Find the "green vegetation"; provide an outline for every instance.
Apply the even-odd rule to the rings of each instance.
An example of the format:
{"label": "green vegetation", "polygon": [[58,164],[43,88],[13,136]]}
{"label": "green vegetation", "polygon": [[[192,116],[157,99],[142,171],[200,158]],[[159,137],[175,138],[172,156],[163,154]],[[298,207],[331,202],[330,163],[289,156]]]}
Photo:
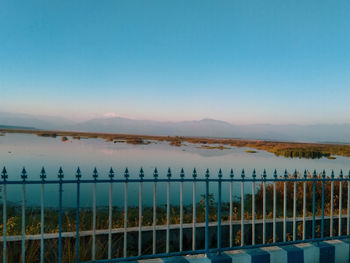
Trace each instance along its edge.
{"label": "green vegetation", "polygon": [[257,151],[251,150],[247,150],[244,152],[251,153],[257,153]]}

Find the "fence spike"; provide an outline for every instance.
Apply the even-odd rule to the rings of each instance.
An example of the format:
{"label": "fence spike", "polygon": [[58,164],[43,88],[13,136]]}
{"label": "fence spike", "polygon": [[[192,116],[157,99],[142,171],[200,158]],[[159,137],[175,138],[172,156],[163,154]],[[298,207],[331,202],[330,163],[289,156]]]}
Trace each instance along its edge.
{"label": "fence spike", "polygon": [[93,178],[96,180],[98,177],[98,172],[96,167],[94,167],[93,174]]}
{"label": "fence spike", "polygon": [[208,178],[209,178],[210,174],[209,173],[209,169],[207,168],[205,173],[205,177]]}
{"label": "fence spike", "polygon": [[79,181],[81,177],[81,171],[79,167],[79,165],[76,172],[76,177]]}
{"label": "fence spike", "polygon": [[158,176],[158,172],[157,168],[155,168],[153,174],[153,175],[156,180]]}
{"label": "fence spike", "polygon": [[322,172],[322,178],[325,178],[326,177],[326,173],[324,169]]}
{"label": "fence spike", "polygon": [[304,173],[304,178],[307,178],[307,170],[305,168]]}
{"label": "fence spike", "polygon": [[139,176],[142,180],[144,176],[144,172],[142,166],[139,173]]}
{"label": "fence spike", "polygon": [[221,178],[222,178],[222,171],[220,167],[218,174],[218,177]]}
{"label": "fence spike", "polygon": [[263,170],[263,176],[262,174],[263,179],[266,179],[267,176],[266,169]]}
{"label": "fence spike", "polygon": [[111,167],[109,171],[109,177],[111,180],[114,176],[114,171],[112,167]]}
{"label": "fence spike", "polygon": [[288,173],[286,169],[285,168],[284,177],[287,178],[288,177]]}
{"label": "fence spike", "polygon": [[185,175],[183,168],[182,167],[180,174],[181,179],[183,179]]}
{"label": "fence spike", "polygon": [[24,180],[26,180],[27,176],[27,173],[25,167],[23,167],[21,174],[21,178]]}
{"label": "fence spike", "polygon": [[313,174],[313,178],[316,178],[317,176],[316,170],[314,170]]}
{"label": "fence spike", "polygon": [[277,170],[275,168],[273,176],[276,180],[277,176]]}
{"label": "fence spike", "polygon": [[129,172],[127,166],[124,173],[124,177],[127,178],[129,177]]}
{"label": "fence spike", "polygon": [[339,177],[342,178],[343,178],[343,172],[341,168]]}
{"label": "fence spike", "polygon": [[334,175],[334,171],[332,169],[331,174],[331,178],[332,178],[336,177]]}
{"label": "fence spike", "polygon": [[244,169],[242,169],[241,176],[244,180],[245,174],[245,173]]}
{"label": "fence spike", "polygon": [[295,168],[294,175],[295,180],[297,177],[297,170]]}
{"label": "fence spike", "polygon": [[234,173],[232,168],[231,167],[230,173],[230,177],[233,178],[234,177]]}
{"label": "fence spike", "polygon": [[254,167],[253,172],[252,176],[254,180],[256,177],[256,171]]}
{"label": "fence spike", "polygon": [[[192,176],[194,177],[192,178],[196,178],[197,176],[196,168],[194,168]],[[350,171],[349,172],[350,174]]]}
{"label": "fence spike", "polygon": [[58,177],[59,179],[63,179],[64,175],[62,168],[63,167],[60,167],[58,173]]}
{"label": "fence spike", "polygon": [[40,178],[43,180],[47,179],[46,178],[46,173],[44,167],[45,166],[43,166],[40,173]]}
{"label": "fence spike", "polygon": [[5,165],[2,170],[2,171],[1,175],[2,179],[6,180],[8,177],[7,171],[5,167]]}
{"label": "fence spike", "polygon": [[[171,177],[172,176],[170,167],[169,167],[167,172],[167,176],[169,180]],[[182,173],[182,170],[181,171]],[[181,174],[180,175],[181,177]]]}

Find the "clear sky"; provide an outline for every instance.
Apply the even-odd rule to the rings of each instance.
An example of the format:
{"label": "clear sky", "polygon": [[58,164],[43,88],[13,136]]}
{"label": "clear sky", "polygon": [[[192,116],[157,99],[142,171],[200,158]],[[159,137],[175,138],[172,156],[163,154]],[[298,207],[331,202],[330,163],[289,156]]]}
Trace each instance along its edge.
{"label": "clear sky", "polygon": [[145,0],[77,1],[65,0],[35,1],[0,0],[0,111],[19,112],[61,116],[79,119],[103,116],[119,116],[137,119],[148,119],[172,121],[212,118],[224,120],[233,123],[301,123],[350,123],[350,1],[297,0],[228,0]]}

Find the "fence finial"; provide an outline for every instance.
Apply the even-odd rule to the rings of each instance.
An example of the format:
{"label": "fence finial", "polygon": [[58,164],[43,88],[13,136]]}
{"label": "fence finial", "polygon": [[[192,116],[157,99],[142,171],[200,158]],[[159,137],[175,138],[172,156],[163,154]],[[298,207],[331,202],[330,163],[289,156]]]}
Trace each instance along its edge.
{"label": "fence finial", "polygon": [[286,169],[285,168],[284,177],[287,178],[288,177],[288,173]]}
{"label": "fence finial", "polygon": [[331,174],[331,178],[332,178],[336,177],[334,175],[334,171],[332,169]]}
{"label": "fence finial", "polygon": [[127,179],[129,176],[129,172],[127,166],[124,173],[124,177]]}
{"label": "fence finial", "polygon": [[76,177],[79,181],[81,177],[81,171],[79,167],[79,165],[76,172]]}
{"label": "fence finial", "polygon": [[5,167],[5,165],[2,170],[2,171],[1,175],[2,179],[6,180],[8,177],[7,171]]}
{"label": "fence finial", "polygon": [[96,167],[94,167],[93,174],[93,178],[96,180],[98,177],[98,172]]}
{"label": "fence finial", "polygon": [[27,176],[27,173],[25,168],[24,166],[21,173],[21,177],[23,181],[26,180]]}
{"label": "fence finial", "polygon": [[234,173],[232,168],[231,167],[230,173],[230,177],[233,178],[234,177]]}
{"label": "fence finial", "polygon": [[220,167],[218,174],[218,177],[221,178],[222,178],[222,171]]}
{"label": "fence finial", "polygon": [[277,176],[277,170],[275,168],[273,175],[273,176],[276,180]]}
{"label": "fence finial", "polygon": [[205,177],[208,179],[210,175],[209,173],[209,169],[207,168],[205,173]]}
{"label": "fence finial", "polygon": [[156,180],[158,176],[158,172],[157,168],[155,168],[153,174],[153,175]]}
{"label": "fence finial", "polygon": [[192,175],[194,179],[198,176],[197,175],[196,168],[194,168]]}
{"label": "fence finial", "polygon": [[182,167],[180,174],[180,178],[183,179],[185,175],[183,168]]}
{"label": "fence finial", "polygon": [[139,176],[141,179],[142,180],[144,176],[144,172],[142,166],[139,173]]}
{"label": "fence finial", "polygon": [[294,175],[295,180],[297,177],[297,170],[295,168]]}
{"label": "fence finial", "polygon": [[242,169],[241,176],[244,180],[245,174],[244,169]]}
{"label": "fence finial", "polygon": [[40,178],[43,180],[47,179],[46,178],[46,173],[44,167],[45,166],[43,166],[40,173]]}
{"label": "fence finial", "polygon": [[305,168],[304,173],[304,178],[307,178],[307,170]]}
{"label": "fence finial", "polygon": [[339,177],[342,178],[343,178],[343,172],[341,168]]}
{"label": "fence finial", "polygon": [[58,177],[61,181],[63,179],[64,175],[62,168],[63,167],[60,167],[58,173]]}
{"label": "fence finial", "polygon": [[255,168],[253,169],[252,178],[255,179],[256,177],[256,172]]}
{"label": "fence finial", "polygon": [[111,180],[114,176],[114,171],[112,167],[111,167],[109,171],[109,177]]}
{"label": "fence finial", "polygon": [[324,179],[326,177],[326,173],[324,169],[322,173],[322,178]]}
{"label": "fence finial", "polygon": [[313,178],[316,178],[317,176],[316,170],[314,170],[313,174]]}
{"label": "fence finial", "polygon": [[[167,172],[167,176],[170,181],[171,176],[172,176],[170,167],[169,167]],[[180,175],[181,177],[181,172]]]}

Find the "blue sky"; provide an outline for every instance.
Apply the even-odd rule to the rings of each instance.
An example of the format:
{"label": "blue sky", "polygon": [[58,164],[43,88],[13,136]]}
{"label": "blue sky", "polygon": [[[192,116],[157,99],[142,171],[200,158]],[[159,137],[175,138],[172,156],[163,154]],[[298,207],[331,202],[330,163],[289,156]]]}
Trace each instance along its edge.
{"label": "blue sky", "polygon": [[81,120],[101,116],[119,116],[137,119],[148,119],[172,121],[213,118],[239,124],[258,123],[282,124],[287,123],[309,124],[314,123],[350,123],[350,1],[288,1],[271,0],[261,1],[242,0],[220,1],[195,0],[157,1],[152,0],[74,1],[63,0],[35,1],[0,0],[0,111],[5,111],[62,116]]}

